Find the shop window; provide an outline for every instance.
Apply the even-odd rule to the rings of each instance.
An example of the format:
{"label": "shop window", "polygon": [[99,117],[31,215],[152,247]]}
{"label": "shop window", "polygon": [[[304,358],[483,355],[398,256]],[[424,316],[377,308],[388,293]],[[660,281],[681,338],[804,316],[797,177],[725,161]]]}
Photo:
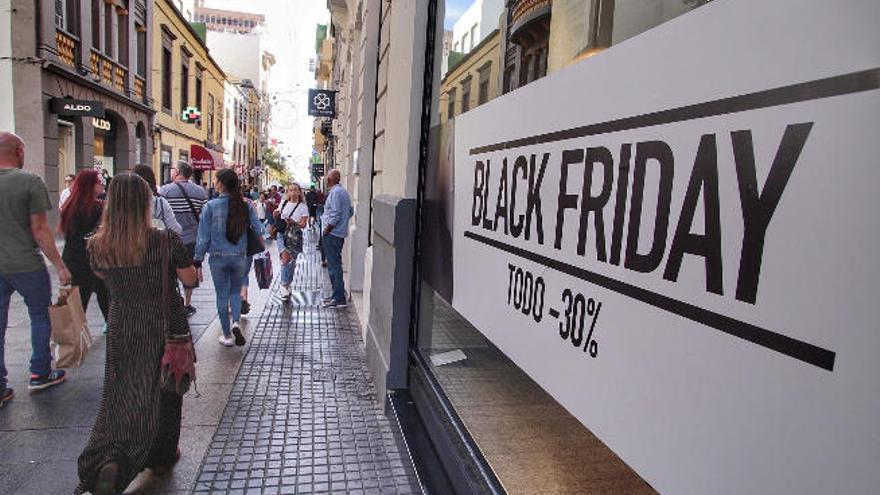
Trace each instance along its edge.
{"label": "shop window", "polygon": [[162,179],[162,183],[167,183],[171,181],[171,175],[170,173],[172,165],[172,155],[173,151],[172,147],[166,145],[162,145],[160,151],[160,163]]}
{"label": "shop window", "polygon": [[136,125],[135,140],[135,155],[137,164],[147,164],[147,157],[146,134],[144,123],[140,122]]}
{"label": "shop window", "polygon": [[[453,156],[457,96],[462,100],[458,114],[491,100],[501,88],[506,92],[541,78],[548,72],[550,16],[552,9],[580,14],[582,26],[588,20],[590,5],[600,0],[509,0],[494,2],[498,10],[484,15],[482,23],[457,35],[452,50],[470,51],[471,74],[441,74],[442,60],[431,52],[425,58],[433,61],[433,83],[429,111],[442,113],[424,116],[430,125],[420,192],[420,232],[418,242],[417,304],[410,350],[409,384],[415,383],[411,397],[423,418],[447,420],[464,427],[445,442],[438,442],[449,456],[461,456],[461,464],[465,475],[481,470],[492,490],[514,487],[517,493],[539,493],[551,486],[556,493],[577,493],[600,485],[617,487],[616,492],[647,494],[656,493],[631,468],[547,393],[485,336],[484,331],[455,310],[453,287],[469,283],[453,277],[469,275],[455,269],[460,257],[452,255],[455,226],[455,197],[468,191],[456,191]],[[564,452],[581,452],[603,469],[571,469]],[[434,42],[439,44],[443,28],[454,24],[458,18],[437,19]],[[460,2],[433,0],[439,4],[437,10],[452,16]],[[431,440],[450,434],[450,429],[428,429]],[[480,37],[497,29],[499,41],[496,45]],[[503,164],[492,159],[492,173],[497,175]],[[479,58],[471,48],[482,43]],[[511,23],[511,11],[517,9],[519,17]],[[514,99],[495,103],[515,105]],[[639,0],[650,9],[651,0]],[[419,383],[431,383],[419,390]]]}
{"label": "shop window", "polygon": [[472,82],[472,78],[469,76],[463,80],[461,84],[462,97],[461,106],[461,113],[467,112],[470,108],[470,99]]}

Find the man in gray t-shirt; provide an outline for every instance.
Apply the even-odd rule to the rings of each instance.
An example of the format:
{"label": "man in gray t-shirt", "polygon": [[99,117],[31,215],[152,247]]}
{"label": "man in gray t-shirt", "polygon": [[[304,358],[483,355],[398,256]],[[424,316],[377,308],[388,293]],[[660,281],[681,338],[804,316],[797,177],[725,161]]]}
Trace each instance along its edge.
{"label": "man in gray t-shirt", "polygon": [[[194,257],[199,218],[202,208],[207,201],[207,193],[202,187],[190,181],[193,175],[193,167],[185,161],[180,161],[172,172],[172,182],[163,186],[159,189],[159,194],[168,201],[181,228],[181,238],[189,253],[190,259]],[[191,298],[193,287],[184,286],[184,301],[188,316],[195,314],[196,310],[191,304]],[[201,279],[201,267],[197,265],[199,272],[199,279]]]}
{"label": "man in gray t-shirt", "polygon": [[66,372],[51,368],[50,336],[51,330],[49,311],[51,303],[51,287],[50,278],[41,251],[55,267],[62,285],[70,284],[71,276],[56,247],[53,234],[47,219],[47,212],[53,209],[46,186],[38,176],[22,171],[25,154],[25,143],[13,133],[0,132],[0,240],[0,339],[0,409],[14,396],[13,390],[7,386],[7,374],[4,355],[10,298],[15,291],[23,297],[30,318],[32,355],[30,362],[31,379],[27,388],[32,391],[43,390],[64,381]]}

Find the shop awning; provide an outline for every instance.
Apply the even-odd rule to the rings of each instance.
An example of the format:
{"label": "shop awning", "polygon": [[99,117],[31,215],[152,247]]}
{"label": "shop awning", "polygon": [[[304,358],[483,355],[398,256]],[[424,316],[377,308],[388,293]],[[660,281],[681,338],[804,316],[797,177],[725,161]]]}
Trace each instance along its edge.
{"label": "shop awning", "polygon": [[190,151],[190,155],[192,167],[196,170],[214,170],[224,168],[224,160],[222,154],[218,152],[192,143]]}

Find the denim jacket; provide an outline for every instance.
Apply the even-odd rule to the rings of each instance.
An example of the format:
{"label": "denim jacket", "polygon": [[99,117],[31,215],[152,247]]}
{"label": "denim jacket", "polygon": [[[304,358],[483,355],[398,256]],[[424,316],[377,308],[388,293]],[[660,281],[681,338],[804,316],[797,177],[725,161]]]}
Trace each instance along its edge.
{"label": "denim jacket", "polygon": [[[226,225],[229,203],[229,196],[224,192],[217,198],[208,202],[202,210],[198,227],[194,260],[198,262],[203,261],[207,253],[213,256],[226,256],[230,255],[245,256],[247,247],[247,237],[245,232],[236,244],[229,242],[226,236]],[[263,234],[263,228],[256,215],[254,208],[248,204],[249,227],[259,234]]]}

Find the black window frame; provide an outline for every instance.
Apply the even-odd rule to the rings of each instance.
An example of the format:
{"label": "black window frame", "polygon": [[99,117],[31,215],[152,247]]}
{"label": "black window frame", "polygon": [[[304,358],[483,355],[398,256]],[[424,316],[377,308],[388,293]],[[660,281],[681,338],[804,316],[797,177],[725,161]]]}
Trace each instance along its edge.
{"label": "black window frame", "polygon": [[162,110],[173,115],[173,52],[175,36],[164,26],[162,26],[162,58],[161,62],[162,94],[162,100],[161,104]]}
{"label": "black window frame", "polygon": [[489,94],[491,86],[490,82],[491,78],[492,61],[488,61],[478,69],[477,92],[477,107],[489,101]]}
{"label": "black window frame", "polygon": [[470,74],[464,78],[460,84],[462,91],[461,105],[460,106],[462,115],[471,109],[470,102],[471,92],[472,94],[473,78]]}
{"label": "black window frame", "polygon": [[180,75],[179,79],[180,83],[179,101],[181,105],[180,110],[182,113],[189,105],[190,98],[189,87],[190,68],[192,55],[182,45],[180,48]]}

